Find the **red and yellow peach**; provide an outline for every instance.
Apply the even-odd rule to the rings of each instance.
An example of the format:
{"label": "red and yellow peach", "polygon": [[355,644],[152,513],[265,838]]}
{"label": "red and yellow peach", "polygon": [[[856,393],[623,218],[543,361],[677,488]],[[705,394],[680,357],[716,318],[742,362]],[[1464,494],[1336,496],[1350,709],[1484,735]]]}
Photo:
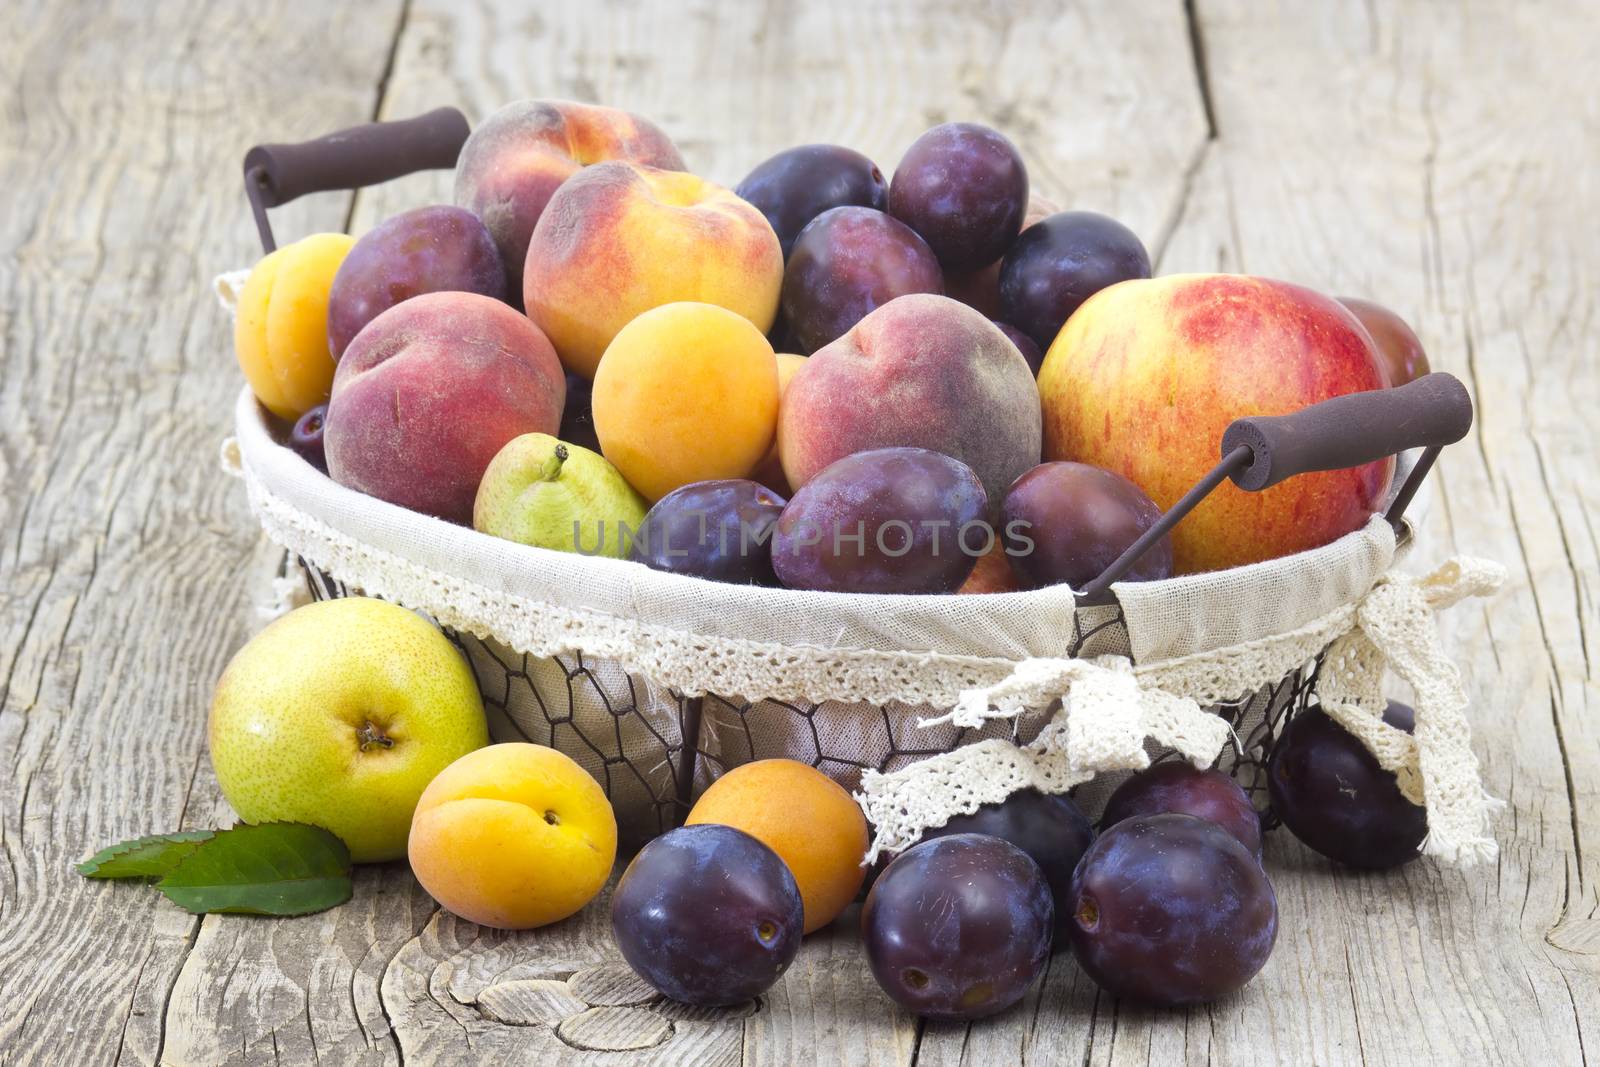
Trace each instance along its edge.
{"label": "red and yellow peach", "polygon": [[[1096,293],[1072,315],[1047,353],[1038,382],[1043,407],[1045,460],[1073,460],[1109,469],[1133,481],[1165,511],[1216,465],[1224,430],[1239,416],[1286,414],[1334,396],[1381,388],[1387,384],[1368,335],[1350,312],[1331,298],[1292,284],[1248,276],[1194,274],[1125,281]],[[1190,573],[1252,563],[1323,545],[1362,526],[1383,498],[1392,477],[1393,461],[1385,460],[1346,470],[1302,475],[1260,492],[1247,492],[1226,481],[1172,531],[1176,573]]]}
{"label": "red and yellow peach", "polygon": [[747,319],[764,334],[774,322],[784,270],[782,251],[772,227],[759,211],[726,189],[689,174],[613,161],[592,166],[571,178],[553,195],[530,240],[522,290],[528,317],[547,334],[568,370],[592,379],[603,353],[624,326],[644,312],[676,301],[716,304]]}
{"label": "red and yellow peach", "polygon": [[474,293],[442,292],[413,297],[381,313],[357,334],[343,355],[334,379],[324,438],[330,476],[337,482],[398,505],[459,523],[470,523],[479,482],[493,457],[511,440],[525,433],[557,433],[565,397],[565,378],[550,342],[522,315],[500,301]]}
{"label": "red and yellow peach", "polygon": [[505,105],[483,121],[465,142],[456,166],[455,202],[477,214],[488,228],[502,256],[514,299],[521,296],[521,282],[528,244],[536,224],[557,187],[584,166],[610,160],[628,160],[675,171],[684,168],[680,154],[667,135],[647,119],[619,109],[559,100],[524,100]]}

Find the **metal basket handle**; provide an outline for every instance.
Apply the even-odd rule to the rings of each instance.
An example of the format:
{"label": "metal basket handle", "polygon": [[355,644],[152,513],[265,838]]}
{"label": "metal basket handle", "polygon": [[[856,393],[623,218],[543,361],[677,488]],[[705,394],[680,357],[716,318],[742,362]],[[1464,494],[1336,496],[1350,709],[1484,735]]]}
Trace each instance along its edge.
{"label": "metal basket handle", "polygon": [[1082,603],[1104,602],[1106,591],[1138,562],[1142,555],[1227,478],[1244,490],[1259,491],[1302,473],[1343,469],[1370,463],[1418,446],[1426,449],[1384,516],[1397,530],[1405,510],[1443,447],[1461,440],[1472,427],[1473,403],[1464,385],[1450,373],[1433,372],[1399,387],[1350,394],[1332,398],[1287,415],[1245,417],[1231,423],[1221,439],[1222,460],[1102,573],[1079,593]]}
{"label": "metal basket handle", "polygon": [[265,253],[277,249],[266,211],[313,192],[366,187],[427,169],[453,168],[470,130],[466,117],[455,107],[442,107],[408,119],[362,124],[301,143],[256,145],[246,153],[243,164],[245,187]]}

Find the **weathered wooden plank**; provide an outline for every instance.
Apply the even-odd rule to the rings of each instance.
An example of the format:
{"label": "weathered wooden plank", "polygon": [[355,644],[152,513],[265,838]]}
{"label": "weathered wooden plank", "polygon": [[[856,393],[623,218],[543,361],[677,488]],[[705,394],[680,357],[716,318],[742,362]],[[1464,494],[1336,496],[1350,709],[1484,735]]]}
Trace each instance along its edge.
{"label": "weathered wooden plank", "polygon": [[[0,180],[16,194],[0,222],[0,517],[0,750],[9,756],[0,809],[0,1063],[59,1055],[193,1063],[290,1059],[624,1063],[1348,1062],[1577,1061],[1600,1040],[1600,876],[1595,867],[1600,761],[1594,673],[1597,587],[1594,283],[1600,263],[1580,224],[1596,214],[1593,73],[1579,0],[1523,7],[1372,3],[1364,8],[1198,2],[1219,138],[1208,142],[1181,10],[1149,3],[1056,12],[1044,5],[870,4],[457,6],[413,0],[382,109],[391,118],[453,101],[476,116],[523,94],[599,99],[652,114],[677,136],[695,170],[730,183],[771,150],[808,139],[850,142],[889,166],[924,124],[972,116],[1013,132],[1046,196],[1119,215],[1162,253],[1162,269],[1243,269],[1383,299],[1414,318],[1438,364],[1470,380],[1480,407],[1477,433],[1445,461],[1417,565],[1460,549],[1511,563],[1514,584],[1492,603],[1458,609],[1444,630],[1465,661],[1490,788],[1511,802],[1494,871],[1337,872],[1280,835],[1268,851],[1285,918],[1278,951],[1259,981],[1228,1002],[1183,1013],[1152,1013],[1102,997],[1065,955],[1020,1006],[974,1027],[920,1026],[877,993],[854,934],[854,912],[806,943],[798,962],[755,1011],[689,1012],[596,978],[617,965],[601,901],[570,922],[526,935],[489,932],[438,912],[400,866],[365,870],[344,909],[299,920],[191,919],[146,892],[80,882],[69,860],[118,835],[226,819],[202,751],[204,708],[215,673],[257,622],[249,600],[274,555],[253,536],[239,494],[209,466],[234,381],[223,322],[195,289],[212,271],[254,259],[254,235],[236,189],[238,149],[258,137],[297,138],[367,117],[379,89],[399,8],[342,14],[192,5],[25,9],[0,54],[9,78],[0,125]],[[357,229],[399,208],[449,198],[449,176],[430,174],[361,195]],[[274,214],[285,237],[339,226],[350,198],[327,195]]]}
{"label": "weathered wooden plank", "polygon": [[1513,806],[1497,827],[1503,851],[1498,866],[1460,873],[1423,862],[1387,876],[1337,872],[1281,839],[1268,852],[1284,915],[1278,951],[1247,999],[1220,1007],[1214,1054],[1226,1060],[1267,1047],[1289,1062],[1579,1062],[1595,1044],[1597,958],[1550,948],[1596,913],[1594,794],[1600,789],[1600,734],[1595,713],[1596,554],[1592,408],[1596,404],[1593,247],[1571,223],[1600,207],[1589,173],[1599,161],[1590,119],[1559,101],[1593,99],[1600,82],[1579,56],[1592,44],[1581,5],[1469,6],[1407,2],[1284,8],[1207,0],[1199,4],[1219,136],[1195,177],[1189,202],[1160,268],[1247,270],[1390,303],[1416,324],[1438,368],[1454,371],[1473,387],[1480,417],[1473,438],[1445,457],[1412,566],[1425,569],[1455,551],[1491,556],[1511,566],[1512,582],[1494,601],[1457,608],[1442,624],[1474,696],[1477,742],[1491,790]]}
{"label": "weathered wooden plank", "polygon": [[[161,1055],[163,1005],[199,924],[147,890],[84,881],[70,864],[98,845],[128,836],[197,823],[206,798],[192,795],[210,687],[226,658],[255,624],[242,575],[266,562],[236,487],[218,475],[213,458],[237,383],[225,323],[201,288],[211,271],[253,259],[254,232],[240,194],[238,160],[249,138],[267,133],[297,136],[369,115],[397,9],[388,4],[343,14],[290,4],[127,3],[10,3],[0,53],[0,186],[8,191],[0,223],[0,321],[4,336],[0,400],[0,817],[0,1062],[155,1060]],[[328,197],[283,211],[286,228],[338,228],[348,198]]]}

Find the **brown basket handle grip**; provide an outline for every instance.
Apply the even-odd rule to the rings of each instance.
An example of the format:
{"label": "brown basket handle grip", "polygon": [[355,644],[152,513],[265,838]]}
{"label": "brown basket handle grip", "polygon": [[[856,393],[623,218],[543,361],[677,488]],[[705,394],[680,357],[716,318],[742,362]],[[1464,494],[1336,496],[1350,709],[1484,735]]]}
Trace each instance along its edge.
{"label": "brown basket handle grip", "polygon": [[1259,416],[1236,419],[1223,434],[1221,461],[1109,566],[1079,592],[1079,604],[1105,603],[1109,589],[1158,541],[1224,481],[1231,479],[1244,490],[1261,490],[1301,473],[1361,466],[1418,446],[1426,449],[1384,515],[1398,532],[1403,514],[1443,447],[1465,437],[1473,421],[1473,403],[1463,384],[1449,373],[1435,372],[1398,387],[1335,397],[1284,416]]}
{"label": "brown basket handle grip", "polygon": [[1473,418],[1472,399],[1463,384],[1449,373],[1434,372],[1401,386],[1334,397],[1287,415],[1245,417],[1232,422],[1224,434],[1220,451],[1226,456],[1242,445],[1251,449],[1250,463],[1229,475],[1238,487],[1253,491],[1268,488],[1298,474],[1358,467],[1416,447],[1442,447],[1459,441],[1469,432]]}
{"label": "brown basket handle grip", "polygon": [[266,252],[276,248],[265,209],[287,203],[311,192],[357,188],[380,183],[422,170],[452,168],[471,129],[464,115],[456,108],[444,107],[407,119],[358,125],[301,143],[256,145],[246,153],[243,165],[246,188]]}

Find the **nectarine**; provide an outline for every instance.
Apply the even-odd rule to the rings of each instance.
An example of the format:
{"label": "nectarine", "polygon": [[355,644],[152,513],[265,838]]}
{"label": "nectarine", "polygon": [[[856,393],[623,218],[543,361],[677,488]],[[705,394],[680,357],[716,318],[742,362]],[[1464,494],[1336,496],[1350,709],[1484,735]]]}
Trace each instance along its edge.
{"label": "nectarine", "polygon": [[668,303],[691,301],[717,305],[739,314],[763,333],[773,325],[784,271],[782,251],[772,227],[759,211],[726,189],[689,174],[617,162],[597,164],[567,180],[552,197],[529,243],[522,291],[528,316],[548,335],[567,369],[593,379],[601,355],[621,329],[639,314]]}
{"label": "nectarine", "polygon": [[568,101],[535,99],[508,103],[482,121],[464,143],[456,166],[455,203],[476,213],[488,228],[503,258],[513,299],[521,299],[523,270],[531,233],[557,187],[585,166],[609,160],[629,160],[671,170],[682,170],[683,160],[667,135],[647,119],[618,109]]}
{"label": "nectarine", "polygon": [[[1193,274],[1125,281],[1098,292],[1073,314],[1046,355],[1038,383],[1044,411],[1044,453],[1046,460],[1072,460],[1113,470],[1140,486],[1164,512],[1220,461],[1220,442],[1228,423],[1241,416],[1286,414],[1337,395],[1382,388],[1386,383],[1367,334],[1348,310],[1330,298],[1296,285],[1249,276]],[[1392,459],[1346,470],[1302,475],[1253,494],[1225,481],[1172,532],[1175,573],[1209,571],[1264,560],[1323,545],[1362,526],[1383,498],[1392,477]]]}

